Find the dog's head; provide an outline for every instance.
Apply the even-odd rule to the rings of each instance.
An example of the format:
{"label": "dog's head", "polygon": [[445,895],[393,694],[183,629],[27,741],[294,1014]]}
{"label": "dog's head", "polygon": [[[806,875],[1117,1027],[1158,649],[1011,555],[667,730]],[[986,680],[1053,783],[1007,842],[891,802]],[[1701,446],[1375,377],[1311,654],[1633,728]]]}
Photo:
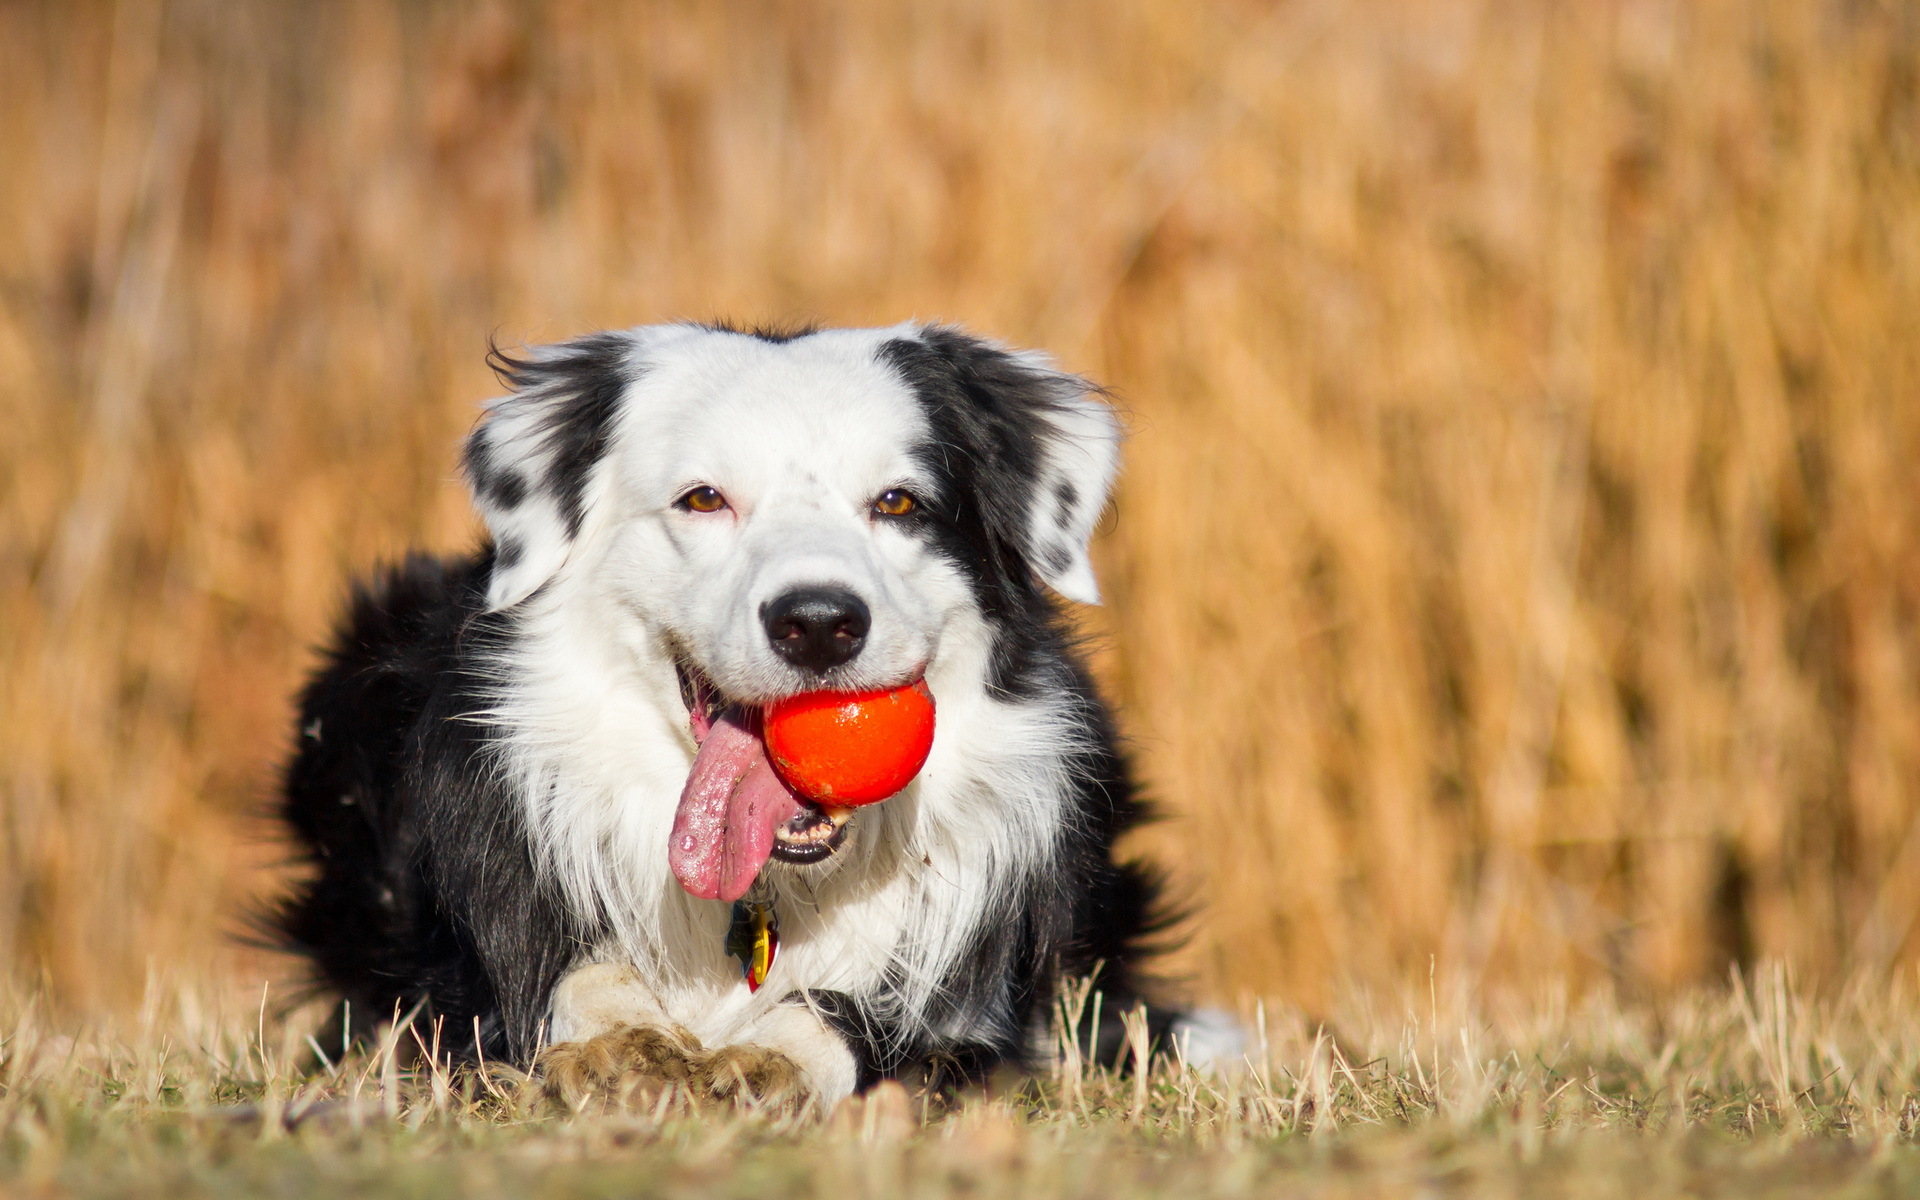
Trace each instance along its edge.
{"label": "dog's head", "polygon": [[[656,647],[679,666],[698,733],[735,706],[750,709],[801,691],[894,688],[937,670],[944,654],[1004,636],[1010,622],[1042,605],[1042,584],[1076,601],[1098,600],[1087,547],[1117,466],[1118,423],[1087,383],[1032,355],[1007,350],[944,327],[907,326],[775,336],[680,324],[595,335],[498,361],[512,394],[496,401],[466,447],[465,470],[496,547],[487,605],[492,610],[592,598],[594,609],[625,625],[623,644]],[[728,874],[717,858],[700,869]]]}

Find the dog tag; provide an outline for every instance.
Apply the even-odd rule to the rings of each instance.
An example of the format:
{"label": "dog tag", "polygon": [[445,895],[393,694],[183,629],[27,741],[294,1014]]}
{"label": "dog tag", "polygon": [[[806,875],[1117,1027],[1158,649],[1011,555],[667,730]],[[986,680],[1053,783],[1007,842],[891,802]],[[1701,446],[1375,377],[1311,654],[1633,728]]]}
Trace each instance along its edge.
{"label": "dog tag", "polygon": [[778,923],[772,904],[740,900],[732,904],[730,925],[725,944],[726,951],[741,962],[744,977],[751,992],[756,992],[766,978],[776,956],[778,943]]}

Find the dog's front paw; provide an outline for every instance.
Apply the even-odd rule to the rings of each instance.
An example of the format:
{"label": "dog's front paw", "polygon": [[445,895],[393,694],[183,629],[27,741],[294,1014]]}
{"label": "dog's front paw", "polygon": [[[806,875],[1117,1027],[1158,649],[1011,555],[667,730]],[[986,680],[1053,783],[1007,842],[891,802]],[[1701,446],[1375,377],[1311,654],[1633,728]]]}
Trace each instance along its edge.
{"label": "dog's front paw", "polygon": [[801,1068],[782,1051],[751,1044],[735,1044],[717,1048],[697,1063],[693,1086],[696,1093],[715,1100],[776,1105],[800,1103],[806,1092]]}
{"label": "dog's front paw", "polygon": [[678,1086],[697,1092],[701,1065],[710,1058],[697,1039],[683,1029],[648,1026],[625,1026],[588,1039],[554,1045],[542,1053],[536,1066],[544,1095],[576,1111],[597,1100],[622,1108],[651,1100],[663,1091]]}
{"label": "dog's front paw", "polygon": [[555,1045],[540,1055],[537,1070],[543,1094],[576,1112],[596,1102],[621,1109],[652,1103],[662,1092],[677,1088],[696,1101],[784,1105],[802,1102],[806,1092],[802,1071],[792,1059],[778,1050],[751,1044],[732,1044],[707,1051],[694,1035],[679,1027],[626,1026],[588,1039]]}

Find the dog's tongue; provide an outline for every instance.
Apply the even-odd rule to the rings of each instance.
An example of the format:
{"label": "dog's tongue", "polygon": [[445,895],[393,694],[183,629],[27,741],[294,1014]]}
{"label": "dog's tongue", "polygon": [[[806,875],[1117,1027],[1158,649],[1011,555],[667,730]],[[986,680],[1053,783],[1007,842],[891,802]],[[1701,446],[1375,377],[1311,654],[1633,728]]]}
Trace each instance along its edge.
{"label": "dog's tongue", "polygon": [[776,829],[797,814],[801,800],[777,777],[760,734],[758,712],[729,707],[702,733],[703,720],[695,720],[695,734],[702,740],[678,807],[670,841],[670,866],[685,890],[696,897],[734,901],[746,893],[770,854]]}

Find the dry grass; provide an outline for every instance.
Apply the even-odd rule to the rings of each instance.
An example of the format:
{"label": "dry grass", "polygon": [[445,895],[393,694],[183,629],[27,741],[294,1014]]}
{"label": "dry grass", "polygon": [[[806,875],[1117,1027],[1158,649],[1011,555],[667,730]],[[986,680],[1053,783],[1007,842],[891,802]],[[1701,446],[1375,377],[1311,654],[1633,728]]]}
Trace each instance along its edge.
{"label": "dry grass", "polygon": [[350,572],[413,542],[456,548],[475,532],[450,470],[454,443],[487,393],[482,344],[679,316],[872,322],[940,315],[1030,345],[1115,385],[1137,429],[1117,520],[1104,540],[1106,670],[1170,821],[1142,839],[1203,906],[1183,968],[1206,995],[1272,994],[1323,1007],[1347,980],[1423,979],[1432,956],[1464,978],[1666,994],[1770,954],[1821,980],[1910,960],[1920,896],[1917,454],[1920,450],[1920,44],[1913,7],[1893,2],[1151,3],[415,4],[128,1],[0,6],[0,909],[0,957],[65,1011],[127,1012],[155,962],[184,977],[251,970],[225,940],[238,902],[272,883],[275,848],[246,816],[269,791],[293,688]]}
{"label": "dry grass", "polygon": [[9,1005],[0,1056],[0,1191],[46,1196],[223,1194],[429,1196],[1048,1197],[1381,1196],[1748,1197],[1909,1194],[1920,1182],[1920,1013],[1909,975],[1811,1000],[1776,969],[1740,981],[1734,989],[1629,1012],[1597,998],[1571,1007],[1563,997],[1491,1009],[1461,1003],[1454,988],[1388,1006],[1349,996],[1326,1027],[1291,1013],[1265,1018],[1245,1070],[1202,1078],[1159,1054],[1149,1076],[1118,1075],[1058,1038],[1052,1068],[1040,1080],[939,1104],[891,1085],[826,1116],[694,1110],[670,1092],[634,1114],[568,1113],[543,1107],[514,1073],[407,1070],[393,1049],[413,1046],[410,1032],[389,1036],[377,1050],[303,1069],[302,1028],[169,1000],[147,1006],[123,1033],[55,1034],[32,1006]]}

